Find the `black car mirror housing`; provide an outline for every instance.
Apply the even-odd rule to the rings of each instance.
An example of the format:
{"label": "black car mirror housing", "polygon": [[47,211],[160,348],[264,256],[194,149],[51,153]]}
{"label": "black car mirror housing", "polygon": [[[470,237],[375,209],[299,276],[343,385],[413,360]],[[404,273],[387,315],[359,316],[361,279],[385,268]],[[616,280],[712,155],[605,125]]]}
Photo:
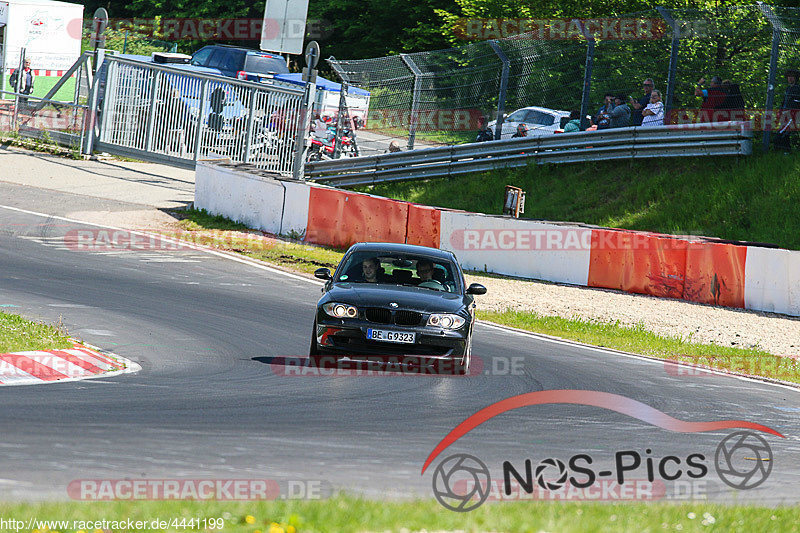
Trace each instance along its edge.
{"label": "black car mirror housing", "polygon": [[[327,268],[319,268],[314,272],[314,276],[319,279],[326,280],[330,280],[331,278],[331,274],[329,269]],[[485,293],[485,288],[484,291]]]}
{"label": "black car mirror housing", "polygon": [[469,285],[466,291],[467,294],[477,295],[481,295],[486,294],[487,290],[485,286],[477,283],[473,283]]}

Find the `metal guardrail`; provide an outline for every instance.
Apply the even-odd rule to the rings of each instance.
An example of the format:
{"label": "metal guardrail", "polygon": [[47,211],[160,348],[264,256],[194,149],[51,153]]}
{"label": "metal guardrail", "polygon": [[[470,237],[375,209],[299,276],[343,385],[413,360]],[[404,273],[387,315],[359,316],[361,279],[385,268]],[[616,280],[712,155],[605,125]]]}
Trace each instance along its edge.
{"label": "metal guardrail", "polygon": [[520,167],[533,163],[573,163],[622,159],[732,155],[748,155],[752,153],[753,132],[749,122],[724,122],[674,126],[636,127],[573,133],[485,142],[378,155],[307,163],[305,169],[305,177],[314,181],[344,187],[396,181],[456,176],[461,174],[501,168]]}
{"label": "metal guardrail", "polygon": [[192,168],[198,159],[227,158],[234,162],[249,163],[263,169],[285,175],[291,175],[297,121],[302,115],[303,88],[250,82],[219,76],[199,73],[184,69],[112,56],[105,59],[107,66],[103,96],[100,136],[95,148],[112,153],[152,161]]}

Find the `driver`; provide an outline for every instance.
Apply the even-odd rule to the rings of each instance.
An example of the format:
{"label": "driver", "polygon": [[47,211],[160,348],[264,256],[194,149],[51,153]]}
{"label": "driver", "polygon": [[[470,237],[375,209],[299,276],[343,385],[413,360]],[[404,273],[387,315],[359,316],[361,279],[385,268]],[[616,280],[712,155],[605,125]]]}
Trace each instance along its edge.
{"label": "driver", "polygon": [[430,260],[422,259],[417,262],[416,272],[417,270],[417,276],[420,278],[421,282],[430,281],[437,281],[433,280],[434,266]]}
{"label": "driver", "polygon": [[381,270],[380,261],[375,257],[365,259],[362,263],[362,272],[364,281],[372,283],[377,283],[378,281],[379,271]]}

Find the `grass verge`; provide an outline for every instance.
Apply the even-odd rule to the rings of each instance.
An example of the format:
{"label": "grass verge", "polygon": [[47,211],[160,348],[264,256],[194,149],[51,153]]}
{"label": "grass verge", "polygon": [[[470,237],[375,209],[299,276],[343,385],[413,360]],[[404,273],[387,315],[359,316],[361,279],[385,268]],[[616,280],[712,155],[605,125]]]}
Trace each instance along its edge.
{"label": "grass verge", "polygon": [[[308,274],[323,266],[334,270],[343,256],[343,251],[331,248],[302,244],[298,242],[267,237],[263,232],[248,229],[245,225],[230,220],[224,217],[211,215],[204,210],[187,209],[169,211],[180,219],[180,227],[186,232],[174,236],[222,250],[236,252],[251,258],[272,263],[282,267]],[[303,235],[288,235],[289,239],[299,240]]]}
{"label": "grass verge", "polygon": [[62,325],[50,326],[30,321],[16,315],[0,311],[0,353],[8,353],[17,351],[58,349],[71,348],[73,344],[69,339],[68,334]]}
{"label": "grass verge", "polygon": [[424,204],[492,214],[501,214],[505,185],[515,185],[526,191],[525,216],[536,219],[581,222],[603,226],[676,234],[695,234],[738,240],[773,243],[789,249],[800,249],[800,235],[795,224],[800,212],[800,154],[757,153],[751,156],[663,159],[552,165],[539,165],[459,176],[456,180],[447,178],[424,181],[397,182],[356,188],[366,192]]}
{"label": "grass verge", "polygon": [[800,384],[800,360],[770,354],[761,350],[695,343],[680,337],[659,335],[645,329],[643,325],[628,327],[611,322],[606,323],[581,319],[544,316],[531,312],[515,311],[495,312],[478,310],[478,318],[484,320],[524,330],[558,337],[596,346],[611,348],[631,353],[661,358],[672,361],[678,361],[719,370],[756,375]]}
{"label": "grass verge", "polygon": [[[86,503],[0,504],[0,511],[5,519],[26,520],[35,517],[38,532],[51,530],[63,533],[83,530],[124,531],[126,527],[86,527],[99,524],[79,523],[91,521],[141,521],[151,525],[153,520],[207,520],[223,518],[223,531],[282,533],[360,531],[406,531],[437,530],[529,532],[546,531],[574,532],[595,531],[651,532],[668,530],[697,531],[800,531],[795,507],[728,506],[709,504],[612,503],[514,502],[490,503],[468,513],[457,513],[446,510],[433,500],[397,501],[378,502],[347,496],[337,496],[329,500],[315,501],[236,502],[129,501]],[[193,528],[176,527],[129,529],[138,530],[185,531],[189,529],[220,530],[201,526]],[[45,525],[44,521],[63,521]]]}

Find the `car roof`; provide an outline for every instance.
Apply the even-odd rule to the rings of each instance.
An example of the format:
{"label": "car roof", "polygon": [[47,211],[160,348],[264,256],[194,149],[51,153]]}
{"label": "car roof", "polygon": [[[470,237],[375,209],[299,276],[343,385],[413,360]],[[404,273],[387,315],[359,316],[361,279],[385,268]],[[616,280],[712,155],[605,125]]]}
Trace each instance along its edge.
{"label": "car roof", "polygon": [[397,243],[373,242],[361,242],[353,245],[349,251],[367,251],[374,252],[403,253],[427,256],[431,258],[455,261],[454,255],[448,251],[422,246]]}
{"label": "car roof", "polygon": [[563,115],[567,116],[571,113],[567,111],[557,110],[536,106],[530,106],[515,110],[514,112],[522,110],[533,110],[542,112],[550,114]]}
{"label": "car roof", "polygon": [[250,54],[273,57],[278,58],[283,58],[279,54],[238,46],[233,45],[221,44],[211,44],[213,45],[208,45],[202,48],[222,48],[240,50],[244,51]]}

